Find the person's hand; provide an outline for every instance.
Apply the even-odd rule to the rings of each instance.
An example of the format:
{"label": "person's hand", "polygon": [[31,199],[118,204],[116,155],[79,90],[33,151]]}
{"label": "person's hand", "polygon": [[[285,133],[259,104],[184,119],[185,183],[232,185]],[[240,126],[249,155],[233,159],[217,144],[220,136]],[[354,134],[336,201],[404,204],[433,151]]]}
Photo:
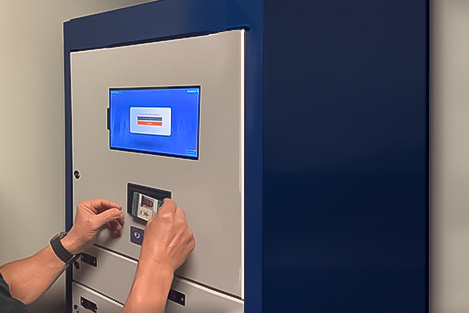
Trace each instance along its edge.
{"label": "person's hand", "polygon": [[140,260],[151,261],[156,263],[159,268],[165,268],[173,272],[184,263],[189,253],[195,249],[195,240],[192,232],[187,225],[185,214],[181,208],[177,207],[176,203],[170,199],[165,199],[163,205],[159,210],[147,224],[145,230],[144,238],[141,250]]}
{"label": "person's hand", "polygon": [[129,313],[138,312],[142,313],[159,312],[164,312],[168,295],[174,275],[174,271],[183,264],[189,254],[195,247],[195,240],[193,235],[187,224],[184,212],[170,199],[165,199],[164,204],[146,225],[144,237],[137,269],[132,287],[123,309],[121,313]]}
{"label": "person's hand", "polygon": [[73,226],[66,236],[62,240],[62,244],[67,250],[73,254],[76,254],[80,252],[95,239],[98,233],[103,226],[107,227],[111,233],[112,238],[118,237],[123,223],[124,217],[121,212],[122,208],[120,205],[104,199],[95,199],[84,201],[79,203],[77,208],[75,220]]}

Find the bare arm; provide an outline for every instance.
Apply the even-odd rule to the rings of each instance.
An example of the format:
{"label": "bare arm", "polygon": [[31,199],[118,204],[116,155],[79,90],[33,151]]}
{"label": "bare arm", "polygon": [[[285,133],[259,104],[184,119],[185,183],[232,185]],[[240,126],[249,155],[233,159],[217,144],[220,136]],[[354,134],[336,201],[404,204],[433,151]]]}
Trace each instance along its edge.
{"label": "bare arm", "polygon": [[[32,303],[48,289],[52,285],[65,269],[65,265],[55,254],[50,245],[30,257],[12,262],[6,264],[0,267],[0,271],[5,281],[9,286],[11,295],[26,304]],[[118,233],[122,226],[123,216],[119,205],[103,199],[98,199],[79,203],[77,210],[77,214],[74,225],[68,234],[61,241],[65,249],[74,254],[81,252],[85,247],[93,241],[102,226],[106,224],[114,236]]]}
{"label": "bare arm", "polygon": [[184,213],[172,200],[166,199],[159,211],[147,224],[139,262],[132,287],[124,307],[121,313],[164,313],[166,302],[173,278],[174,271],[183,264],[186,259],[188,254],[195,248],[195,241],[192,233],[188,227]]}
{"label": "bare arm", "polygon": [[0,271],[6,282],[9,286],[11,295],[15,298],[26,304],[30,303],[37,299],[44,291],[48,289],[64,270],[65,266],[63,262],[57,257],[50,246],[44,248],[32,256],[24,259],[8,263],[0,267]]}

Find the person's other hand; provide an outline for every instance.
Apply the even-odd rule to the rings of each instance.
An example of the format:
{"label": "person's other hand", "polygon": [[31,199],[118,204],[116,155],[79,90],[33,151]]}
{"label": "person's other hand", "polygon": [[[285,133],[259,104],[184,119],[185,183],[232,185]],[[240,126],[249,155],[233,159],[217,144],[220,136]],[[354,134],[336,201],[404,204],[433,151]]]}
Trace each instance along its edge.
{"label": "person's other hand", "polygon": [[185,214],[181,208],[177,207],[176,203],[170,199],[165,199],[163,205],[159,210],[147,224],[145,230],[144,238],[141,250],[140,260],[151,260],[157,264],[160,268],[166,268],[172,272],[182,265],[190,252],[194,250],[195,246],[195,240],[192,232],[189,228],[186,219]]}
{"label": "person's other hand", "polygon": [[66,236],[62,239],[62,243],[67,250],[73,254],[79,253],[80,252],[95,239],[98,233],[103,226],[107,227],[111,233],[111,236],[115,238],[119,236],[123,223],[124,217],[121,212],[122,208],[121,206],[106,199],[95,199],[81,202],[78,204],[74,224],[73,226]]}

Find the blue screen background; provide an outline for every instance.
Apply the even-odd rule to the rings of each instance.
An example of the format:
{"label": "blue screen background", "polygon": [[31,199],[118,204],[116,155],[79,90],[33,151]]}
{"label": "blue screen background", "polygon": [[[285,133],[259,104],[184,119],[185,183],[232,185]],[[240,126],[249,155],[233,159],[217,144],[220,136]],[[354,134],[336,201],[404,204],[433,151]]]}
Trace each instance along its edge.
{"label": "blue screen background", "polygon": [[[199,109],[200,91],[200,87],[173,87],[171,88],[137,89],[110,89],[110,148],[114,149],[167,155],[186,158],[198,158]],[[130,107],[171,107],[171,136],[164,136],[130,133]]]}

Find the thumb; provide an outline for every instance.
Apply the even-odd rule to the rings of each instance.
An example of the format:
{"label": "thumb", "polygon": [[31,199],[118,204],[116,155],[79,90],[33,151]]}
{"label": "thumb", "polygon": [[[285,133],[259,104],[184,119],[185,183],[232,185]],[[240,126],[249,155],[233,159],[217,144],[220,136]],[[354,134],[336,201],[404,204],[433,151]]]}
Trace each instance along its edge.
{"label": "thumb", "polygon": [[109,222],[119,219],[121,212],[119,209],[115,208],[111,208],[95,216],[99,224],[99,228],[100,227]]}

